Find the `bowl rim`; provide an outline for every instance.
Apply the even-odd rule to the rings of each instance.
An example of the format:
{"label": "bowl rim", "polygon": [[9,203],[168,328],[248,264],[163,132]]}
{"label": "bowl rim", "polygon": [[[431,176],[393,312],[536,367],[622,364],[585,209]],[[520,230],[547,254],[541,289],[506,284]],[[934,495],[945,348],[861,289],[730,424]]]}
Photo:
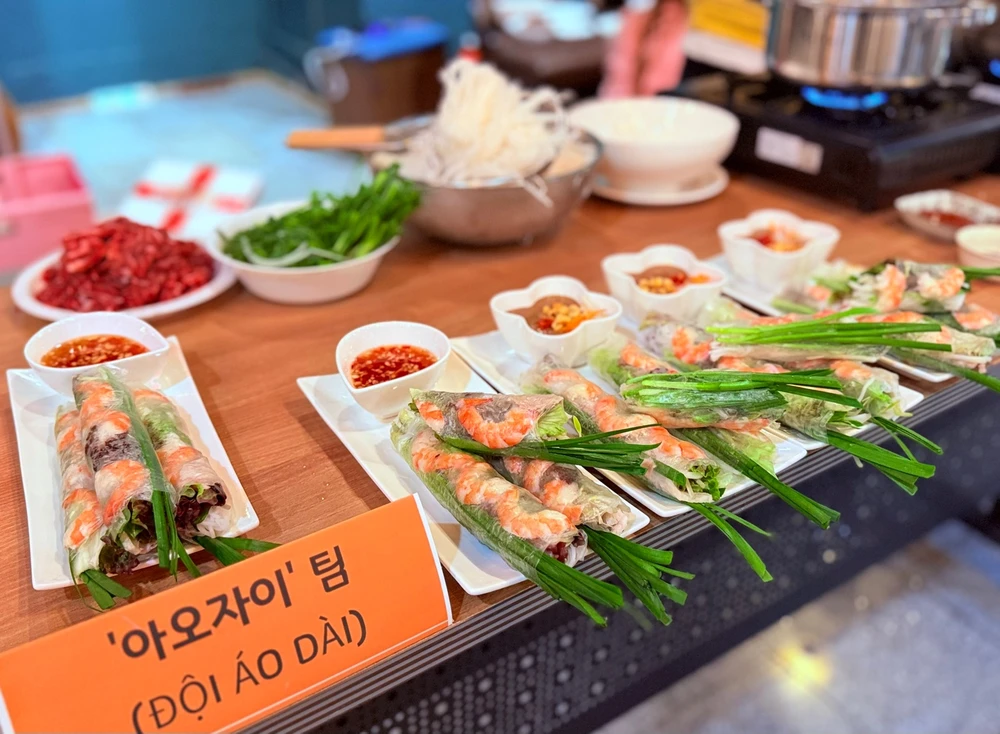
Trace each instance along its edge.
{"label": "bowl rim", "polygon": [[[740,127],[740,120],[735,114],[726,109],[700,100],[669,96],[658,96],[654,97],[629,97],[609,99],[592,98],[581,100],[566,111],[574,127],[590,132],[573,119],[574,112],[591,108],[622,106],[638,100],[647,104],[666,107],[682,105],[696,108],[725,121],[727,129],[720,133],[723,137],[737,134]],[[606,145],[613,145],[617,147],[636,147],[647,148],[663,146],[677,147],[677,142],[670,140],[640,140],[613,135],[601,135],[599,140]]]}
{"label": "bowl rim", "polygon": [[[604,154],[604,144],[593,134],[575,125],[571,125],[571,131],[580,138],[579,142],[589,143],[594,146],[594,154],[592,159],[582,164],[577,168],[553,176],[543,175],[542,179],[547,183],[559,182],[571,177],[593,170]],[[435,184],[405,177],[402,178],[415,185],[430,190],[447,190],[470,191],[499,190],[515,188],[523,188],[521,184],[506,177],[497,177],[493,179],[489,179],[483,184],[476,185],[465,183]],[[376,172],[388,166],[375,166],[373,155],[368,155],[367,160],[369,168]],[[492,184],[488,181],[501,181]]]}
{"label": "bowl rim", "polygon": [[[76,314],[50,323],[37,330],[25,343],[23,350],[24,357],[33,371],[65,375],[102,366],[111,365],[119,366],[137,360],[160,356],[166,353],[170,348],[170,343],[162,333],[146,321],[130,315],[118,312],[98,311]],[[83,365],[76,367],[51,367],[43,364],[29,354],[30,347],[46,332],[54,331],[68,321],[78,319],[88,319],[92,317],[111,318],[118,318],[127,321],[136,322],[140,325],[146,327],[159,345],[143,353],[127,357],[91,365]],[[108,329],[103,333],[113,333],[113,329]]]}
{"label": "bowl rim", "polygon": [[[361,325],[343,335],[338,342],[335,351],[335,359],[337,369],[352,396],[359,394],[366,394],[398,383],[403,380],[419,375],[446,364],[452,353],[451,341],[443,331],[426,323],[399,320],[374,322]],[[348,373],[344,371],[340,361],[340,349],[342,344],[348,337],[361,330],[400,324],[415,326],[429,330],[441,336],[445,345],[445,353],[439,356],[435,362],[415,372],[400,376],[387,381],[359,388],[354,386]]]}

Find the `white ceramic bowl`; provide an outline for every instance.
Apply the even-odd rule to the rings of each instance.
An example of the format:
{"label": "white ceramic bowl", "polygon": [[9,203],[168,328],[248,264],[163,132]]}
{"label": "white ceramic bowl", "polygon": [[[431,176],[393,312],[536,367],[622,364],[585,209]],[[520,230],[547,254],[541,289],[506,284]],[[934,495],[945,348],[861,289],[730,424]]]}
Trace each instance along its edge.
{"label": "white ceramic bowl", "polygon": [[925,234],[943,241],[952,242],[956,241],[957,231],[961,228],[946,224],[936,223],[924,217],[921,213],[930,211],[956,214],[967,218],[977,224],[1000,223],[1000,208],[970,196],[949,190],[937,189],[902,196],[895,199],[894,206],[901,217],[909,226]]}
{"label": "white ceramic bowl", "polygon": [[[359,291],[370,283],[382,260],[398,243],[398,236],[367,255],[340,263],[307,267],[279,267],[255,265],[231,258],[222,252],[223,240],[216,232],[207,240],[206,249],[216,260],[234,270],[246,289],[263,299],[278,303],[299,305],[320,303],[342,299]],[[304,201],[284,202],[257,208],[229,218],[217,230],[227,237],[308,204]]]}
{"label": "white ceramic bowl", "polygon": [[[719,226],[717,232],[731,270],[737,278],[745,280],[770,294],[784,290],[791,282],[805,278],[828,258],[840,238],[840,231],[831,225],[819,222],[803,220],[787,211],[772,209],[754,211],[745,219],[726,222]],[[806,244],[798,250],[791,252],[777,252],[752,239],[751,234],[776,224],[789,228],[806,238]]]}
{"label": "white ceramic bowl", "polygon": [[[960,228],[955,235],[955,239],[958,246],[958,259],[960,264],[971,267],[995,268],[1000,267],[1000,224],[978,224]],[[991,277],[985,279],[995,282],[1000,282],[1000,277]]]}
{"label": "white ceramic bowl", "polygon": [[596,168],[601,185],[622,191],[641,192],[661,191],[678,187],[710,171],[727,157],[734,147],[739,128],[738,118],[727,110],[700,101],[666,97],[587,100],[570,110],[570,119],[573,124],[591,133],[604,144],[604,153]]}
{"label": "white ceramic bowl", "polygon": [[[536,280],[525,289],[506,291],[497,294],[490,300],[490,308],[498,328],[509,345],[519,354],[533,361],[550,354],[569,366],[580,366],[585,362],[587,353],[604,342],[611,336],[622,313],[622,305],[612,297],[589,291],[580,280],[566,276],[549,276]],[[575,329],[565,334],[551,335],[541,333],[533,329],[523,317],[510,311],[529,307],[545,296],[568,296],[587,308],[602,310],[603,315],[583,322]]]}
{"label": "white ceramic bowl", "polygon": [[[382,419],[394,418],[410,401],[410,389],[430,390],[439,378],[451,353],[450,343],[446,335],[438,329],[421,323],[400,321],[376,322],[360,327],[346,334],[339,342],[336,349],[336,363],[350,394],[363,409]],[[432,365],[418,372],[368,387],[355,388],[350,379],[350,367],[356,357],[368,349],[392,345],[410,345],[426,349],[437,357],[437,361]]]}
{"label": "white ceramic bowl", "polygon": [[[681,246],[669,244],[656,244],[648,247],[637,253],[611,255],[602,260],[602,268],[610,292],[623,306],[625,316],[639,324],[648,313],[663,313],[678,321],[692,322],[706,304],[720,295],[728,279],[723,272],[697,259],[693,252]],[[683,270],[689,275],[703,274],[711,277],[710,282],[686,284],[672,294],[655,294],[644,290],[637,285],[634,276],[651,267],[666,265],[674,266]]]}
{"label": "white ceramic bowl", "polygon": [[92,312],[68,317],[45,326],[29,339],[24,348],[24,355],[32,369],[45,383],[63,395],[72,396],[72,380],[78,374],[94,369],[94,366],[67,368],[44,367],[39,361],[49,350],[68,340],[91,335],[110,334],[126,337],[144,345],[149,351],[139,355],[105,363],[123,371],[126,379],[131,383],[144,383],[158,376],[162,372],[170,345],[158,331],[146,322],[132,316],[115,312]]}

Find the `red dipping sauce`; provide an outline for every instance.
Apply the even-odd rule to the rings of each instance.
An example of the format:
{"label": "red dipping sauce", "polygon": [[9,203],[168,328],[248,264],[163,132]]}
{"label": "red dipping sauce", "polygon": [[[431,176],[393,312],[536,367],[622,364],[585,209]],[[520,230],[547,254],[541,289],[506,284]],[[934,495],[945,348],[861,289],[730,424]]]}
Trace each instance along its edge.
{"label": "red dipping sauce", "polygon": [[415,373],[432,365],[437,361],[437,357],[425,349],[409,345],[386,345],[364,351],[355,358],[350,367],[350,382],[356,389],[372,386]]}

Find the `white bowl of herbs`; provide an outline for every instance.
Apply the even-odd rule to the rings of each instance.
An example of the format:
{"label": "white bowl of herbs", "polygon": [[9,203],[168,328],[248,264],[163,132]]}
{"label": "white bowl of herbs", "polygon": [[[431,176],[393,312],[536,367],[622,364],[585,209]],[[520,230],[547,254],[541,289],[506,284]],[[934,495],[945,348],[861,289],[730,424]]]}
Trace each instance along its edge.
{"label": "white bowl of herbs", "polygon": [[371,182],[360,187],[355,193],[338,197],[314,193],[309,200],[278,203],[254,209],[228,219],[206,243],[208,252],[216,259],[234,270],[247,290],[265,300],[286,304],[314,304],[342,299],[359,291],[370,283],[382,260],[398,243],[403,222],[419,204],[419,190],[397,175],[393,168],[377,173]]}

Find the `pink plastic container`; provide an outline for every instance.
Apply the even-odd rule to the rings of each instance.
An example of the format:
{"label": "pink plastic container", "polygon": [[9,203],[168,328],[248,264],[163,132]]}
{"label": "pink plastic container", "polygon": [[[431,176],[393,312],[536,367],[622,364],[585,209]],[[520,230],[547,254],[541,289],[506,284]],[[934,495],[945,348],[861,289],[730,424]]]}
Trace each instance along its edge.
{"label": "pink plastic container", "polygon": [[72,159],[67,156],[16,156],[0,157],[0,271],[8,271],[19,268],[60,247],[63,236],[71,231],[88,228],[93,222],[93,210],[89,192]]}

